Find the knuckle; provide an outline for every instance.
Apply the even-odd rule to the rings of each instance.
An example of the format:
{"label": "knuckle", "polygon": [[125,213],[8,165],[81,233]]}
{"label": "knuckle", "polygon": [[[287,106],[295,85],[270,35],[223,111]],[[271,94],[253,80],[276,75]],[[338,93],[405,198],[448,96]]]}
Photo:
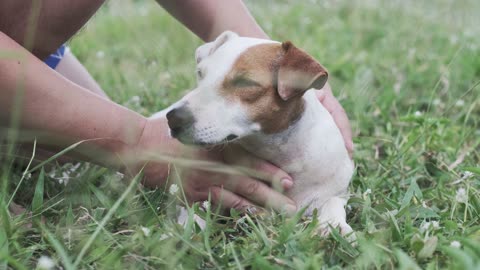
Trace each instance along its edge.
{"label": "knuckle", "polygon": [[231,206],[231,208],[239,210],[243,209],[244,205],[244,201],[242,199],[238,198],[236,198],[233,202]]}
{"label": "knuckle", "polygon": [[246,185],[245,191],[246,195],[252,195],[256,193],[259,189],[260,187],[260,183],[257,181],[252,181]]}

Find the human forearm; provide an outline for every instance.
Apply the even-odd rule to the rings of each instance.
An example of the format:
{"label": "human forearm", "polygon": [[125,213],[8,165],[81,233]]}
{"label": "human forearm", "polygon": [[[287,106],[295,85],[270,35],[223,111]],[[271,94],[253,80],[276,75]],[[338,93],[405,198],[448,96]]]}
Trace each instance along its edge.
{"label": "human forearm", "polygon": [[246,36],[262,38],[267,38],[266,34],[259,26],[249,12],[241,0],[185,0],[181,1],[157,0],[164,8],[204,41],[211,41],[224,31],[229,30],[236,32],[242,36]]}
{"label": "human forearm", "polygon": [[113,157],[138,142],[147,119],[138,114],[90,92],[64,78],[44,64],[0,31],[0,126],[6,128],[16,124],[11,122],[15,111],[19,111],[18,124],[21,136],[37,137],[37,143],[51,146],[58,149],[81,140],[91,140],[76,150],[76,154],[94,162],[109,165],[114,165],[112,160],[104,160],[105,156],[89,150],[95,149]]}

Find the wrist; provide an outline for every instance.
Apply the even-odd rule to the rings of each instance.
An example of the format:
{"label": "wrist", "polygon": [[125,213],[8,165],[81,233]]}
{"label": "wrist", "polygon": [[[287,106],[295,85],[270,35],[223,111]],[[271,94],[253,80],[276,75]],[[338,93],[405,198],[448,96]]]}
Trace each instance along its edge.
{"label": "wrist", "polygon": [[169,136],[167,122],[165,118],[146,118],[139,137],[135,144],[122,149],[118,159],[121,163],[120,171],[130,176],[134,176],[142,171],[144,177],[142,183],[149,187],[155,187],[162,186],[168,178],[169,172],[169,157],[176,156],[177,151],[179,150],[180,144]]}

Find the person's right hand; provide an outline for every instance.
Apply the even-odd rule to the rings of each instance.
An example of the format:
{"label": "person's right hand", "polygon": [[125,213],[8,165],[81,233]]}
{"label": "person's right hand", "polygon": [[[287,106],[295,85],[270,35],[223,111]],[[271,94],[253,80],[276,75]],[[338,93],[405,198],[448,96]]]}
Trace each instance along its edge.
{"label": "person's right hand", "polygon": [[[290,215],[296,212],[295,202],[281,193],[293,186],[292,178],[280,169],[273,165],[250,154],[234,144],[227,145],[209,150],[181,144],[168,136],[168,128],[165,118],[153,118],[148,120],[147,124],[137,147],[137,154],[143,151],[163,153],[170,156],[187,158],[193,160],[218,162],[221,168],[225,169],[225,165],[231,165],[230,169],[234,169],[238,174],[232,174],[209,171],[197,168],[193,169],[185,165],[171,164],[169,174],[178,173],[187,199],[189,203],[208,200],[210,194],[212,203],[226,209],[232,208],[239,209],[257,205],[263,207],[271,208],[277,211],[285,211]],[[150,161],[144,168],[145,185],[150,187],[163,186],[169,173],[166,163]],[[238,166],[259,172],[250,178],[240,173]]]}

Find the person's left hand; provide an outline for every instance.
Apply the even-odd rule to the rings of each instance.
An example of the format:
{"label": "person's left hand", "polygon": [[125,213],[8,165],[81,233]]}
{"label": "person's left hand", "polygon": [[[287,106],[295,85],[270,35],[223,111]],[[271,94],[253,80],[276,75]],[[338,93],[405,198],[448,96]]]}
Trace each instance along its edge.
{"label": "person's left hand", "polygon": [[353,155],[354,147],[352,137],[352,132],[349,120],[343,107],[333,95],[332,91],[328,82],[322,89],[317,91],[316,93],[319,100],[332,116],[344,139],[345,145],[351,159]]}

